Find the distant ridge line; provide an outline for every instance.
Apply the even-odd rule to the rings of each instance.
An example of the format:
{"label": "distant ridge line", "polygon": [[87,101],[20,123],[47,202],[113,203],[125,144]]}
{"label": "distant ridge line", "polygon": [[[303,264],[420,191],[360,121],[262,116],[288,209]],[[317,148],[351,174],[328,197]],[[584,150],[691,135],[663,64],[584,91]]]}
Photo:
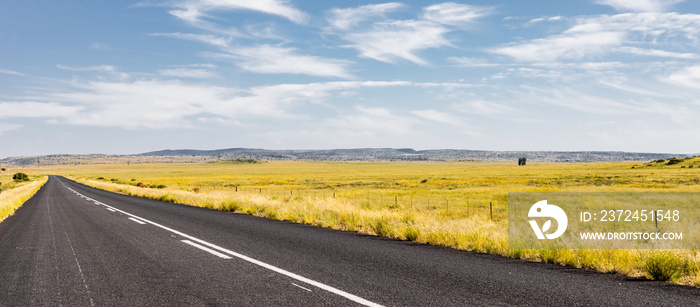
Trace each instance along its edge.
{"label": "distant ridge line", "polygon": [[290,150],[277,150],[250,148],[230,148],[226,149],[204,150],[190,149],[162,150],[130,155],[110,155],[102,154],[80,155],[52,155],[25,157],[11,157],[0,160],[3,165],[23,166],[40,165],[87,164],[170,163],[203,163],[224,160],[247,159],[274,161],[290,160],[309,161],[516,161],[522,157],[526,157],[528,162],[581,162],[648,161],[674,157],[681,158],[691,156],[686,154],[656,153],[641,153],[617,151],[502,151],[447,149],[416,150],[411,148],[366,148],[306,150],[302,149]]}

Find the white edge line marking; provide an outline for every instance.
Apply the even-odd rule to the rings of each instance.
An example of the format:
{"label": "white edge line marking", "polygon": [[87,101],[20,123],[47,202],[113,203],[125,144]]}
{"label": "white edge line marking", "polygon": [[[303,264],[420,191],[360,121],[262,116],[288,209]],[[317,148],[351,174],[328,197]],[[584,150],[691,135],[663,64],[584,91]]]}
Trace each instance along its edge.
{"label": "white edge line marking", "polygon": [[117,212],[115,210],[109,207],[106,208],[106,209],[112,212]]}
{"label": "white edge line marking", "polygon": [[299,275],[274,266],[247,256],[235,252],[208,242],[167,227],[154,222],[105,204],[101,204],[104,206],[112,209],[124,214],[141,220],[150,224],[171,232],[201,244],[206,245],[212,248],[270,270],[297,280],[346,298],[350,300],[366,306],[378,307],[382,307],[384,306],[325,284]]}
{"label": "white edge line marking", "polygon": [[309,292],[311,292],[313,291],[309,289],[294,283],[290,283],[293,285]]}
{"label": "white edge line marking", "polygon": [[147,223],[135,218],[131,217],[129,217],[129,219],[139,224],[146,225],[144,224],[148,224]]}
{"label": "white edge line marking", "polygon": [[231,259],[233,258],[229,256],[211,249],[188,240],[180,240],[183,242],[187,244],[212,254],[224,259]]}

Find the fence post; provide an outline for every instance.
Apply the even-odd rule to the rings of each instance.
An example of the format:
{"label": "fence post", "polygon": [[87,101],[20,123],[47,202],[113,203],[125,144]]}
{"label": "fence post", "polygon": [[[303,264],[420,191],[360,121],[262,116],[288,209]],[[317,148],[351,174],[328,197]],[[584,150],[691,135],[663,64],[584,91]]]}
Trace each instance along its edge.
{"label": "fence post", "polygon": [[399,207],[398,206],[398,197],[399,196],[395,195],[395,206]]}
{"label": "fence post", "polygon": [[490,202],[490,217],[493,222],[493,213],[492,202]]}

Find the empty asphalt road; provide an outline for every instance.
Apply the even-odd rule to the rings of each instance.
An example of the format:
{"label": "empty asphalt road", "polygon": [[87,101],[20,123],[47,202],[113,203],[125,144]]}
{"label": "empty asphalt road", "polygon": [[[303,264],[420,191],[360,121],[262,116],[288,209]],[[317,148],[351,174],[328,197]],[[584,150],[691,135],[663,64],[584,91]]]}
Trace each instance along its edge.
{"label": "empty asphalt road", "polygon": [[699,289],[551,265],[524,261],[393,240],[193,207],[126,196],[93,189],[54,175],[42,189],[11,217],[0,224],[0,306],[186,306],[209,305],[245,306],[508,306],[512,305],[531,306],[700,306]]}

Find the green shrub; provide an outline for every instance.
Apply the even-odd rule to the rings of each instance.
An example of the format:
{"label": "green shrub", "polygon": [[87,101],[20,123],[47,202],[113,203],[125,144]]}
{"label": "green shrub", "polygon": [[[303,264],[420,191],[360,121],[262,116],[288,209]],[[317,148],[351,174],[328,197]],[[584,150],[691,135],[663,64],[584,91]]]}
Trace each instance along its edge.
{"label": "green shrub", "polygon": [[372,228],[376,235],[381,236],[388,236],[390,233],[390,228],[388,223],[387,220],[383,219],[378,219],[375,223],[371,225]]}
{"label": "green shrub", "polygon": [[643,269],[648,278],[655,280],[666,281],[673,281],[679,279],[683,272],[683,261],[676,255],[670,252],[661,252],[650,255],[643,267]]}
{"label": "green shrub", "polygon": [[221,204],[221,210],[231,212],[235,212],[241,210],[242,210],[242,207],[238,202],[234,201],[229,201],[231,202],[226,202]]}
{"label": "green shrub", "polygon": [[175,201],[177,200],[169,195],[165,194],[166,195],[161,195],[153,198],[153,199],[165,202],[169,202],[173,203],[177,202]]}
{"label": "green shrub", "polygon": [[412,241],[417,241],[420,236],[420,231],[413,226],[411,225],[405,229],[404,234],[407,240]]}
{"label": "green shrub", "polygon": [[15,174],[14,173],[13,177],[12,177],[14,181],[18,182],[25,181],[29,181],[28,175],[24,173],[19,172]]}

